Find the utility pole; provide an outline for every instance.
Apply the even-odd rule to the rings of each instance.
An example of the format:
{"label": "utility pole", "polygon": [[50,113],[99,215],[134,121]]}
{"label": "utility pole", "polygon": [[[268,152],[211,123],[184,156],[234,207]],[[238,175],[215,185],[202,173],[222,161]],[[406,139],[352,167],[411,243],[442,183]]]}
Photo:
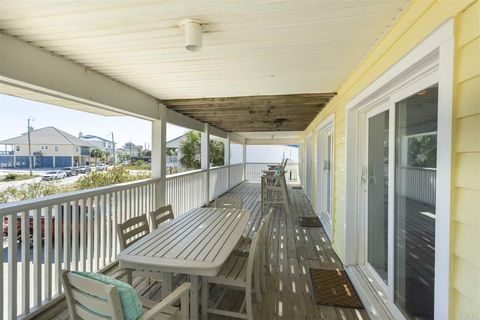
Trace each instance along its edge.
{"label": "utility pole", "polygon": [[113,164],[114,168],[116,164],[116,150],[115,146],[114,135],[112,131],[111,133],[112,140],[113,152]]}
{"label": "utility pole", "polygon": [[31,177],[32,175],[32,158],[31,147],[30,130],[31,126],[30,124],[31,120],[32,122],[35,120],[30,117],[29,117],[27,121],[27,132],[28,142],[29,160],[29,173]]}

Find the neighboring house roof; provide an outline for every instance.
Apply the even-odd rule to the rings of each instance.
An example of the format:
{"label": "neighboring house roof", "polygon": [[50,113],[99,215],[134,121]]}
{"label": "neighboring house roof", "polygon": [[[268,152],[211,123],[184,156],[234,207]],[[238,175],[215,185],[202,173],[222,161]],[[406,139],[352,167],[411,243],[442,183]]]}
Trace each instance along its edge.
{"label": "neighboring house roof", "polygon": [[178,147],[180,142],[182,141],[185,136],[185,134],[182,135],[166,142],[166,147],[169,148],[174,148]]}
{"label": "neighboring house roof", "polygon": [[80,138],[80,139],[85,140],[95,140],[107,142],[112,143],[112,141],[98,136],[92,135],[82,135]]}
{"label": "neighboring house roof", "polygon": [[[36,145],[40,144],[51,145],[65,145],[86,146],[90,147],[94,145],[84,140],[78,138],[66,132],[51,126],[42,128],[30,131],[30,139],[31,143]],[[28,137],[27,133],[23,133],[22,135],[12,138],[1,141],[0,140],[0,144],[28,144]]]}

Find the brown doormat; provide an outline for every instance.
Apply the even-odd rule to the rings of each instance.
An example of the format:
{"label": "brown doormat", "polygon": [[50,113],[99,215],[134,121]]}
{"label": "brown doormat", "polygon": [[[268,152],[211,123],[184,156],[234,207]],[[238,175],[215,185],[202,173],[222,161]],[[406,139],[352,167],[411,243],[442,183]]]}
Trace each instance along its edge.
{"label": "brown doormat", "polygon": [[301,217],[299,218],[300,226],[305,227],[322,227],[322,225],[319,218],[317,217]]}
{"label": "brown doormat", "polygon": [[314,289],[317,304],[331,306],[351,308],[360,309],[364,308],[352,284],[345,271],[340,270],[316,269],[311,268],[310,271],[311,278]]}
{"label": "brown doormat", "polygon": [[292,189],[302,189],[302,187],[300,186],[292,186]]}

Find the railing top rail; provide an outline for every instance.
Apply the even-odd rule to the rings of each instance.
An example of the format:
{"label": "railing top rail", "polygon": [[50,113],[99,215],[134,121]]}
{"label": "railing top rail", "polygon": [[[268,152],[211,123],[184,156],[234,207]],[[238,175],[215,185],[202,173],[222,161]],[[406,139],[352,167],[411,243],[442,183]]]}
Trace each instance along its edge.
{"label": "railing top rail", "polygon": [[230,167],[228,165],[225,165],[221,166],[217,166],[208,168],[211,170],[209,171],[217,170],[225,168],[226,168]]}
{"label": "railing top rail", "polygon": [[167,175],[166,178],[168,180],[183,176],[193,175],[199,173],[205,172],[207,170],[197,169],[195,170],[194,170],[183,172],[178,173],[174,174]]}
{"label": "railing top rail", "polygon": [[41,208],[64,203],[68,201],[71,201],[83,199],[104,194],[123,190],[149,184],[154,183],[160,179],[156,178],[150,178],[131,182],[123,183],[119,184],[96,188],[59,194],[38,198],[18,201],[0,204],[0,217],[10,214],[31,210],[37,208]]}
{"label": "railing top rail", "polygon": [[[269,164],[267,165],[272,164],[278,164],[281,162],[246,162],[246,164]],[[299,163],[297,162],[288,162],[287,165],[288,167],[289,163],[291,165],[295,165]]]}

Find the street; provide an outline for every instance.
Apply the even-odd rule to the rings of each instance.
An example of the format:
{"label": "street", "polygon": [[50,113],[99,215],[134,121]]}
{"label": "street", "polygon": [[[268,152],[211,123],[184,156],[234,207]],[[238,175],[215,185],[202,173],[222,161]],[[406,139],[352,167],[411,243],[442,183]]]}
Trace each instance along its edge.
{"label": "street", "polygon": [[[37,177],[32,179],[16,181],[0,182],[0,192],[5,191],[9,187],[17,187],[42,181],[41,176],[48,172],[45,170],[40,171],[34,171],[33,174],[36,175],[40,175]],[[79,179],[83,175],[80,174],[76,176],[67,177],[63,179],[56,180],[52,180],[53,183],[59,186],[65,185],[73,183]],[[6,175],[10,173],[28,174],[28,170],[0,170],[0,180]]]}

